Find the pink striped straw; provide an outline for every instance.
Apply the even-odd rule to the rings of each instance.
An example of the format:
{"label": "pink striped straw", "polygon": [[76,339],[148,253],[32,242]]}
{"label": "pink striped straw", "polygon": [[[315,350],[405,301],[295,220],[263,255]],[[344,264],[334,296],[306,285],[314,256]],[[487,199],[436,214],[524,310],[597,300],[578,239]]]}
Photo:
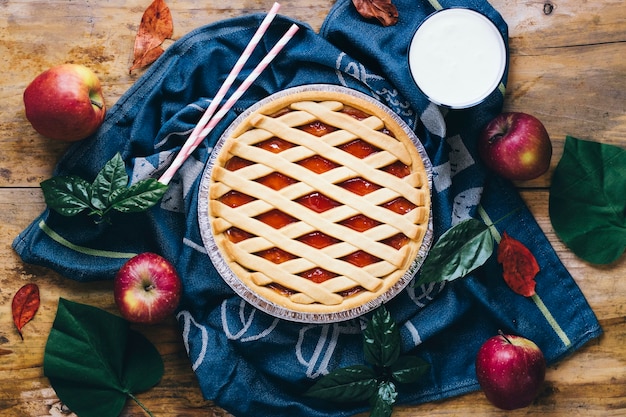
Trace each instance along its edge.
{"label": "pink striped straw", "polygon": [[201,132],[199,137],[206,137],[235,103],[255,81],[258,77],[266,68],[299,29],[295,23],[290,28],[248,76],[220,109],[217,114],[213,117]]}
{"label": "pink striped straw", "polygon": [[212,130],[245,92],[261,73],[277,55],[298,30],[298,26],[294,24],[289,29],[227,101],[213,118],[215,111],[231,86],[276,15],[280,6],[277,2],[272,7],[241,55],[198,123],[172,163],[159,179],[161,183],[168,184],[173,176],[189,156]]}

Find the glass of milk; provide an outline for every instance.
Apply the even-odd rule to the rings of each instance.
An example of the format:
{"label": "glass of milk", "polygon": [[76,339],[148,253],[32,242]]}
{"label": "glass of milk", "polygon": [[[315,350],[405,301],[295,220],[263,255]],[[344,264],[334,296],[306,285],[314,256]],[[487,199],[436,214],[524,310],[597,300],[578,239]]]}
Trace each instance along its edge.
{"label": "glass of milk", "polygon": [[455,109],[469,108],[482,102],[498,87],[503,77],[507,61],[507,53],[504,40],[498,28],[484,14],[465,8],[450,8],[436,11],[423,21],[417,29],[410,44],[408,54],[410,72],[418,87],[432,102],[438,105]]}

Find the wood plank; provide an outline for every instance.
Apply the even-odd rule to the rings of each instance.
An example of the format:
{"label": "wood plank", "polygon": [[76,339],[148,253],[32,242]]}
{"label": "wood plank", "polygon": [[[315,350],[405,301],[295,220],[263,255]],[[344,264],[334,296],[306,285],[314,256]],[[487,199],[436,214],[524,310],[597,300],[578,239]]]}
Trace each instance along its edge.
{"label": "wood plank", "polygon": [[[27,84],[42,70],[63,62],[82,63],[94,69],[102,81],[108,105],[114,104],[142,73],[128,74],[134,40],[141,16],[150,1],[128,0],[91,1],[53,0],[0,0],[0,103],[0,273],[0,415],[10,417],[63,415],[60,402],[43,374],[43,355],[46,339],[53,322],[59,297],[91,304],[116,314],[110,282],[82,284],[67,279],[47,269],[23,263],[11,249],[11,242],[45,207],[38,183],[50,176],[57,160],[70,145],[44,139],[33,131],[23,113],[22,94]],[[533,414],[552,416],[622,416],[626,411],[626,319],[626,268],[626,256],[609,266],[593,266],[579,259],[566,248],[553,231],[548,214],[548,190],[553,170],[561,157],[565,135],[626,147],[626,43],[623,38],[626,9],[621,0],[577,1],[492,0],[509,25],[511,64],[505,109],[533,113],[542,119],[551,135],[555,151],[550,172],[536,180],[518,184],[525,201],[591,305],[606,333],[548,370],[546,385],[533,407],[505,414],[512,417]],[[157,416],[230,416],[203,398],[185,352],[175,320],[151,327],[136,327],[157,346],[165,361],[165,376],[158,386],[138,396]],[[267,11],[268,2],[242,0],[224,2],[189,0],[168,0],[175,24],[174,40],[205,24],[250,13]],[[394,416],[434,415],[439,416],[477,415],[502,416],[503,412],[492,407],[480,392],[414,407],[395,407]],[[34,320],[25,327],[23,342],[11,323],[10,300],[19,287],[29,281],[40,285],[43,305]],[[335,0],[283,0],[281,13],[307,23],[318,30]],[[138,406],[129,403],[121,415],[125,417],[146,415]],[[546,4],[555,6],[549,14]]]}

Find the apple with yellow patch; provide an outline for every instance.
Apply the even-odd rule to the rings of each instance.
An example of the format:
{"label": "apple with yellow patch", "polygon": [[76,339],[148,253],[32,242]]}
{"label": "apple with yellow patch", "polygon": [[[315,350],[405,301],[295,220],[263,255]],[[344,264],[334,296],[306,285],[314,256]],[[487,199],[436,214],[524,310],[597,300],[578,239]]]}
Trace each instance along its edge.
{"label": "apple with yellow patch", "polygon": [[78,64],[63,64],[51,68],[38,75],[25,89],[23,96],[26,117],[36,131],[47,138],[70,142],[81,140],[93,134],[103,122],[106,112],[106,108],[100,82],[96,74],[85,66]]}
{"label": "apple with yellow patch", "polygon": [[506,112],[498,115],[486,125],[479,136],[478,145],[479,154],[486,166],[499,175],[507,179],[521,181],[534,179],[542,175],[549,169],[552,153],[552,147],[548,132],[542,122],[534,116],[521,112]]}
{"label": "apple with yellow patch", "polygon": [[133,323],[154,324],[162,321],[175,312],[180,302],[182,291],[182,284],[180,278],[173,265],[160,255],[149,252],[145,252],[133,257],[124,264],[117,273],[114,280],[114,298],[120,312],[125,319]]}

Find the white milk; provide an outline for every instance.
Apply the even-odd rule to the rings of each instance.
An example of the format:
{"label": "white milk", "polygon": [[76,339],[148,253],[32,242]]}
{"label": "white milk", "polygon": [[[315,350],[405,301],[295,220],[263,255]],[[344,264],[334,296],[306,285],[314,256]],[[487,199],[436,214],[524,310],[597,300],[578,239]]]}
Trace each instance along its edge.
{"label": "white milk", "polygon": [[413,38],[409,48],[409,68],[418,87],[433,103],[452,108],[466,108],[478,104],[497,88],[502,79],[507,61],[505,44],[502,36],[497,28],[490,20],[480,13],[465,8],[451,8],[435,12],[420,25]]}

